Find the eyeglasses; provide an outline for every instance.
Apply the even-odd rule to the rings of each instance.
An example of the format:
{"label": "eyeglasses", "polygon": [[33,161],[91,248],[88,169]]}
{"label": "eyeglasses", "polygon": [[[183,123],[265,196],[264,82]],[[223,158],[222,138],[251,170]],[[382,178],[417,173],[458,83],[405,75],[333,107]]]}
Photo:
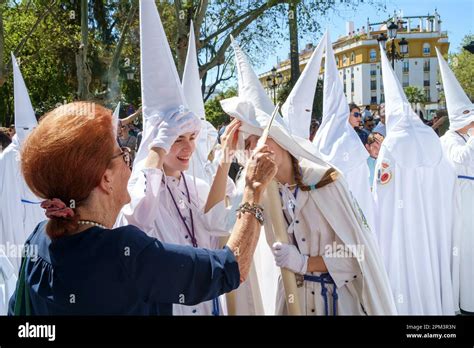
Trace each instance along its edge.
{"label": "eyeglasses", "polygon": [[111,159],[112,160],[120,156],[122,156],[123,159],[126,165],[130,168],[131,168],[131,162],[130,149],[127,147],[121,147],[121,152],[118,154],[113,156]]}
{"label": "eyeglasses", "polygon": [[359,118],[357,117],[361,117],[361,113],[357,112],[354,112],[353,116]]}

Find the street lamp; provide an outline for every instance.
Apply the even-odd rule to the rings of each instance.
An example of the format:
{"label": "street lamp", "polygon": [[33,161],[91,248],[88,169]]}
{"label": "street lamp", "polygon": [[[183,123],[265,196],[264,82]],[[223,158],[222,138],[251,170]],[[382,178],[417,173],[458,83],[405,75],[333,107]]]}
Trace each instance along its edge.
{"label": "street lamp", "polygon": [[387,27],[387,31],[389,39],[395,39],[397,35],[397,31],[398,27],[394,22],[391,22],[389,26]]}
{"label": "street lamp", "polygon": [[127,80],[132,81],[130,80],[134,80],[135,70],[135,68],[131,66],[127,68],[126,71]]}
{"label": "street lamp", "polygon": [[392,68],[394,69],[395,60],[403,61],[404,56],[408,54],[408,41],[403,37],[399,42],[399,46],[400,52],[397,52],[395,45],[395,40],[397,36],[398,25],[392,22],[387,26],[387,36],[383,32],[377,37],[377,41],[385,48],[387,40],[391,41],[390,49],[387,52],[387,57],[391,58],[392,64]]}
{"label": "street lamp", "polygon": [[271,75],[269,75],[266,79],[268,89],[269,87],[273,92],[273,101],[275,105],[276,103],[276,91],[282,82],[283,80],[283,76],[279,71],[277,74],[277,70],[274,66],[271,70]]}

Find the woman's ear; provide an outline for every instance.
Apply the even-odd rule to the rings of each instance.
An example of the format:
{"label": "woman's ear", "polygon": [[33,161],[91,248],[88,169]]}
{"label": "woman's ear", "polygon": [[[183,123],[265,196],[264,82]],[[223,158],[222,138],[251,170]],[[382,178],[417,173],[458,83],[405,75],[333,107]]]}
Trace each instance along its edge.
{"label": "woman's ear", "polygon": [[113,179],[112,170],[108,168],[104,173],[102,176],[99,186],[99,187],[102,191],[107,193],[110,194],[113,190],[112,186],[113,182]]}

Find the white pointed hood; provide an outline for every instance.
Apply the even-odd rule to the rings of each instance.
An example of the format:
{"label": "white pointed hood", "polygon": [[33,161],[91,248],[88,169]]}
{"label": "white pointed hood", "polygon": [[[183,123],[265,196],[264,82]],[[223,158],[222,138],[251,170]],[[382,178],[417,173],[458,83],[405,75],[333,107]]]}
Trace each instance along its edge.
{"label": "white pointed hood", "polygon": [[27,89],[15,56],[11,53],[13,69],[14,89],[14,99],[15,121],[15,128],[19,143],[21,145],[28,135],[37,125],[37,121],[29,96]]}
{"label": "white pointed hood", "polygon": [[177,112],[189,112],[181,84],[160,17],[154,0],[140,0],[140,40],[141,62],[141,85],[143,116],[143,135],[141,144],[134,161],[134,168],[141,169],[141,165],[149,152],[148,148],[152,141],[155,133],[154,130],[162,121]]}
{"label": "white pointed hood", "polygon": [[[209,137],[213,135],[212,126],[205,118],[205,110],[203,98],[201,90],[201,83],[198,64],[194,28],[193,23],[191,20],[186,61],[182,80],[182,84],[185,98],[190,110],[196,114],[201,119],[201,129],[198,137],[196,141],[196,149],[191,159],[189,167],[189,173],[209,183],[209,177],[206,172],[205,167],[209,153],[214,145],[209,141]],[[217,143],[217,131],[215,131],[215,140]]]}
{"label": "white pointed hood", "polygon": [[381,61],[385,98],[385,105],[387,132],[387,136],[383,144],[390,152],[399,165],[406,167],[433,166],[437,165],[442,159],[442,150],[440,140],[432,128],[425,125],[411,107],[401,86],[388,60],[385,52],[380,45],[381,57]]}
{"label": "white pointed hood", "polygon": [[305,139],[309,139],[312,110],[314,97],[316,89],[320,71],[322,59],[326,43],[326,39],[328,32],[326,31],[312,55],[298,80],[292,89],[287,99],[281,109],[283,118],[291,133]]}
{"label": "white pointed hood", "polygon": [[465,127],[470,123],[474,121],[474,105],[467,96],[460,84],[439,51],[437,47],[436,48],[442,79],[450,123],[450,130],[458,130]]}
{"label": "white pointed hood", "polygon": [[194,29],[192,20],[191,23],[188,44],[188,48],[182,82],[183,89],[185,98],[189,108],[192,111],[201,119],[205,119],[205,111],[203,99],[201,91],[201,83],[198,65]]}
{"label": "white pointed hood", "polygon": [[321,125],[313,141],[323,159],[335,166],[346,172],[366,161],[369,155],[356,132],[349,122],[349,118],[350,110],[343,89],[343,85],[338,73],[334,54],[329,33],[326,36],[326,53],[324,79],[323,104],[323,113]]}
{"label": "white pointed hood", "polygon": [[121,102],[119,102],[116,107],[113,113],[113,127],[115,134],[115,138],[117,138],[117,133],[119,122],[119,118]]}
{"label": "white pointed hood", "polygon": [[140,33],[141,55],[141,81],[143,112],[144,118],[148,118],[157,116],[166,117],[172,113],[187,107],[182,88],[172,55],[161,20],[154,0],[140,0]]}
{"label": "white pointed hood", "polygon": [[[234,40],[232,42],[235,55],[239,88],[239,96],[227,99],[221,101],[221,106],[226,113],[242,121],[242,125],[239,130],[239,134],[245,137],[252,134],[260,136],[268,123],[275,107],[266,93],[258,78],[238,44]],[[269,133],[270,137],[299,160],[304,158],[322,166],[329,168],[329,165],[315,155],[316,149],[310,141],[291,134],[284,122],[281,116],[277,115],[273,123]]]}

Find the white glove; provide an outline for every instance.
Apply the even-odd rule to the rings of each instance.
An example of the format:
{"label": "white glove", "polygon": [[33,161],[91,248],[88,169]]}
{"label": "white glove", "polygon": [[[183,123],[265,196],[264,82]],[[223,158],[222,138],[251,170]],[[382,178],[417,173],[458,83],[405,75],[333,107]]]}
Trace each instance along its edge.
{"label": "white glove", "polygon": [[285,268],[290,270],[295,273],[302,274],[304,275],[307,271],[308,261],[309,256],[302,255],[294,245],[279,243],[281,242],[277,242],[273,244],[273,252],[275,259],[276,265],[281,268]]}
{"label": "white glove", "polygon": [[163,121],[159,126],[157,134],[148,148],[162,148],[167,154],[173,144],[179,136],[189,132],[199,132],[201,126],[201,122],[195,114],[191,112],[186,112],[182,113],[178,112],[171,115],[171,117]]}
{"label": "white glove", "polygon": [[470,128],[467,130],[467,134],[470,136],[468,137],[474,137],[474,128]]}

